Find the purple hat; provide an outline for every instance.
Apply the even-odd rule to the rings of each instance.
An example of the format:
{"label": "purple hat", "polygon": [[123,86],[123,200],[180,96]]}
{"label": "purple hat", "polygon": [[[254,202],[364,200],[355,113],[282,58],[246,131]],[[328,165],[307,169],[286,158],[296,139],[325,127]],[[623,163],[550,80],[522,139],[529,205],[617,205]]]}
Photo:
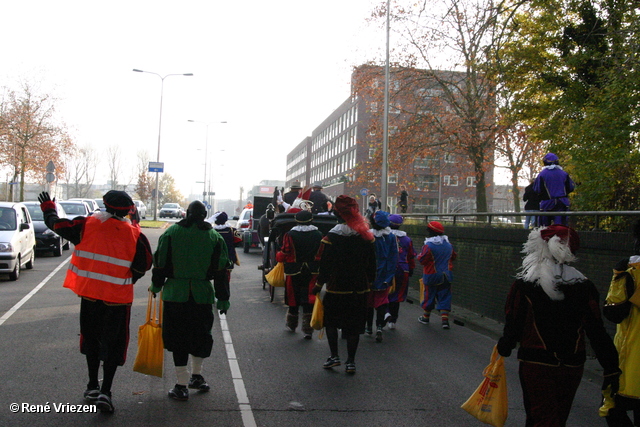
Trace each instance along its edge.
{"label": "purple hat", "polygon": [[393,214],[389,216],[389,219],[391,226],[398,226],[402,225],[403,221],[403,217],[401,215],[395,214]]}
{"label": "purple hat", "polygon": [[543,159],[543,163],[546,165],[556,164],[560,161],[559,160],[558,156],[553,153],[549,153],[545,155]]}

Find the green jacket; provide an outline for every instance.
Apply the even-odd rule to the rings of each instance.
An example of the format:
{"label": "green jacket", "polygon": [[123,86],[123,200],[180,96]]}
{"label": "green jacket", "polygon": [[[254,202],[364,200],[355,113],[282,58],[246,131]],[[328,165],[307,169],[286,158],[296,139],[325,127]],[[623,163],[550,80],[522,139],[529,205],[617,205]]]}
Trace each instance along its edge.
{"label": "green jacket", "polygon": [[196,303],[213,304],[216,300],[229,301],[229,287],[225,280],[222,284],[216,283],[215,292],[211,282],[216,271],[226,270],[229,264],[228,252],[225,241],[220,234],[213,229],[203,229],[196,224],[186,227],[179,223],[168,228],[159,239],[157,250],[154,254],[154,264],[151,291],[157,293],[163,290],[162,297],[163,301],[180,302],[186,302],[191,292]]}

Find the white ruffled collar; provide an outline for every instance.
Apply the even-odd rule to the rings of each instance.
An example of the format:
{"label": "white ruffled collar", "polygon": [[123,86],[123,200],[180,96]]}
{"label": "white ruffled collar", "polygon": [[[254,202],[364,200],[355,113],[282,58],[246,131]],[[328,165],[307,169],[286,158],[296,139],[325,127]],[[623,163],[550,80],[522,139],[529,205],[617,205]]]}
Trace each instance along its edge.
{"label": "white ruffled collar", "polygon": [[387,228],[379,229],[381,230],[371,229],[370,232],[376,237],[382,237],[391,234],[391,230],[390,227],[385,227]]}
{"label": "white ruffled collar", "polygon": [[346,224],[345,223],[341,223],[336,225],[328,232],[343,236],[348,236],[359,235],[359,233],[358,233]]}
{"label": "white ruffled collar", "polygon": [[292,231],[308,232],[318,230],[318,229],[316,226],[312,225],[299,225],[292,227]]}
{"label": "white ruffled collar", "polygon": [[556,169],[563,170],[563,169],[560,165],[552,164],[553,165],[548,165],[543,167],[543,169],[546,169],[551,170]]}
{"label": "white ruffled collar", "polygon": [[425,238],[424,244],[426,245],[428,243],[432,243],[436,245],[440,245],[445,242],[449,243],[448,238],[446,235],[437,235],[439,236],[434,236]]}
{"label": "white ruffled collar", "polygon": [[221,230],[229,228],[229,227],[226,223],[224,224],[216,224],[212,227],[216,230]]}
{"label": "white ruffled collar", "polygon": [[407,236],[407,233],[405,231],[396,229],[392,229],[391,232],[393,234],[397,236],[398,237],[403,237]]}

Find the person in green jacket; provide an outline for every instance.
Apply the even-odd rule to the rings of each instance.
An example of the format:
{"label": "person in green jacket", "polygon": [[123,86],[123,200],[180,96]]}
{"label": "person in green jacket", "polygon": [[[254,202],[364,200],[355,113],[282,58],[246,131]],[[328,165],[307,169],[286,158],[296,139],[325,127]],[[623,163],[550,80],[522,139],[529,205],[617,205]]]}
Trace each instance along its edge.
{"label": "person in green jacket", "polygon": [[[203,359],[210,356],[213,343],[211,332],[214,320],[213,303],[221,313],[225,315],[230,306],[229,300],[230,294],[228,282],[221,282],[211,285],[214,274],[229,267],[228,251],[224,239],[205,219],[208,211],[202,202],[194,201],[188,206],[186,218],[168,228],[160,238],[154,257],[154,266],[150,291],[155,294],[161,291],[164,304],[162,327],[164,347],[172,353],[176,372],[177,382],[167,395],[175,400],[188,401],[189,393],[188,388],[195,389],[201,392],[207,392],[210,388],[202,376]],[[188,370],[189,355],[191,355],[191,377]]]}

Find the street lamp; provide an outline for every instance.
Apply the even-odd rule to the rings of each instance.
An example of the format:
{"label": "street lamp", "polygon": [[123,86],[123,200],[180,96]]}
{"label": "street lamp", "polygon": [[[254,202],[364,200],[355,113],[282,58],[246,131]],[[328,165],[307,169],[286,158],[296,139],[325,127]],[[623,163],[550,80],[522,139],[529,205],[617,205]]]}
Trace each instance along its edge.
{"label": "street lamp", "polygon": [[[159,125],[158,138],[157,157],[156,162],[160,163],[161,130],[162,122],[163,91],[164,83],[164,78],[171,76],[193,76],[193,73],[173,74],[169,74],[162,76],[154,72],[147,71],[138,69],[133,69],[134,72],[146,73],[151,74],[158,76],[161,80],[160,112],[159,115]],[[156,171],[155,187],[154,208],[154,221],[157,221],[158,202],[159,188],[159,173],[160,172]]]}
{"label": "street lamp", "polygon": [[204,169],[203,192],[203,201],[207,206],[207,198],[209,190],[207,188],[207,157],[208,141],[209,125],[214,124],[226,124],[228,121],[206,122],[198,121],[189,119],[188,122],[195,123],[205,124],[206,126],[205,152],[204,155]]}

